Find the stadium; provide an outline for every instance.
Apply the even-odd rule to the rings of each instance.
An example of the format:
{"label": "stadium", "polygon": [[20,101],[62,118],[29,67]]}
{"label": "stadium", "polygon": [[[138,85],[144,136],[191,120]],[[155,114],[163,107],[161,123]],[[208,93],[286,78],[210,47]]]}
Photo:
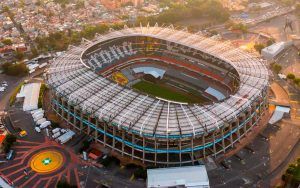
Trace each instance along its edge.
{"label": "stadium", "polygon": [[91,41],[84,39],[80,46],[70,46],[69,50],[55,60],[48,69],[46,73],[47,84],[50,89],[52,109],[69,125],[79,132],[84,132],[120,156],[126,156],[134,160],[138,160],[147,165],[177,165],[194,164],[199,160],[209,156],[214,157],[221,156],[233,148],[235,143],[239,141],[256,126],[260,126],[264,117],[268,112],[268,71],[261,60],[250,54],[234,47],[228,42],[221,41],[217,36],[209,37],[205,36],[201,33],[190,33],[185,30],[177,30],[172,27],[161,27],[153,26],[129,28],[126,26],[121,30],[116,31],[112,29],[106,34],[97,36]]}

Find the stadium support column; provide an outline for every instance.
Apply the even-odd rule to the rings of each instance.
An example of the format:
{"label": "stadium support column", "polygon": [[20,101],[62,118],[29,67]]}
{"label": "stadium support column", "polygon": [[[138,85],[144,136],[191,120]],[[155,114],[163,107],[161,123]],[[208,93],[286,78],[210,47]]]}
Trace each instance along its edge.
{"label": "stadium support column", "polygon": [[80,133],[82,133],[83,127],[83,113],[84,112],[80,111]]}
{"label": "stadium support column", "polygon": [[206,158],[205,143],[205,136],[203,133],[202,137],[202,141],[203,151],[203,158]]}
{"label": "stadium support column", "polygon": [[116,128],[117,127],[113,126],[113,139],[112,148],[113,152],[115,148],[115,140],[116,132]]}
{"label": "stadium support column", "polygon": [[[246,135],[247,129],[247,123],[245,123],[245,122],[247,118],[245,113],[243,113],[242,120],[242,121],[244,124],[243,128],[244,132],[244,135]],[[251,116],[251,111],[249,115]],[[252,123],[251,126],[252,128]]]}
{"label": "stadium support column", "polygon": [[233,149],[233,139],[232,128],[232,124],[231,122],[229,127],[230,133],[230,140],[231,146]]}
{"label": "stadium support column", "polygon": [[124,146],[125,136],[125,132],[122,128],[122,156],[124,156],[124,150],[125,144]]}
{"label": "stadium support column", "polygon": [[77,113],[76,111],[76,107],[74,107],[74,111],[73,122],[73,126],[76,130],[77,124],[76,126],[77,122],[76,113]]}
{"label": "stadium support column", "polygon": [[[89,136],[90,132],[90,125],[88,125],[88,129],[87,133]],[[91,122],[91,118],[89,114],[88,117],[88,122]]]}
{"label": "stadium support column", "polygon": [[[62,107],[61,111],[62,111],[61,115],[62,113],[62,118],[65,119],[65,111]],[[65,99],[63,98],[61,98],[61,102],[63,107],[65,107]]]}
{"label": "stadium support column", "polygon": [[180,167],[182,164],[182,151],[181,153],[182,147],[182,142],[180,138],[179,140],[179,151],[180,151],[179,155],[180,163]]}
{"label": "stadium support column", "polygon": [[104,136],[103,134],[104,138],[103,139],[104,147],[106,147],[107,135],[106,137],[107,129],[107,124],[104,122],[103,121],[104,127]]}
{"label": "stadium support column", "polygon": [[169,138],[167,136],[167,166],[169,166]]}
{"label": "stadium support column", "polygon": [[215,136],[215,132],[213,132],[213,148],[214,156],[216,159],[216,147]]}
{"label": "stadium support column", "polygon": [[69,127],[70,129],[71,116],[70,118],[71,108],[69,104],[70,103],[66,103],[68,104],[68,108],[67,106],[68,110],[67,117],[67,124]]}
{"label": "stadium support column", "polygon": [[145,137],[143,135],[143,165],[145,162]]}
{"label": "stadium support column", "polygon": [[155,157],[154,161],[155,159],[155,167],[157,164],[157,141],[155,137],[154,141],[155,147],[155,154],[154,159]]}
{"label": "stadium support column", "polygon": [[95,135],[95,140],[99,139],[98,138],[98,134],[99,122],[97,118],[96,117],[96,122],[95,126],[96,124]]}
{"label": "stadium support column", "polygon": [[237,136],[239,138],[237,139],[240,143],[240,130],[239,125],[240,127],[240,122],[238,118],[236,120]]}
{"label": "stadium support column", "polygon": [[225,147],[226,149],[225,145],[224,134],[224,128],[221,129],[222,143],[223,153],[225,153]]}
{"label": "stadium support column", "polygon": [[[132,160],[134,156],[134,147],[130,148],[132,149],[131,158]],[[135,136],[136,135],[132,134],[132,143],[135,144]]]}
{"label": "stadium support column", "polygon": [[191,153],[192,163],[194,166],[194,137],[191,137]]}

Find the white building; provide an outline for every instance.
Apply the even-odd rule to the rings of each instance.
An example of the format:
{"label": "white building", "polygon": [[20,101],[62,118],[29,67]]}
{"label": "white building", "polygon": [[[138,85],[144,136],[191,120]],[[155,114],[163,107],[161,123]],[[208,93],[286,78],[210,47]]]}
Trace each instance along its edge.
{"label": "white building", "polygon": [[261,53],[263,58],[267,60],[271,60],[273,59],[286,48],[292,45],[292,42],[277,42],[279,43],[275,43],[263,49],[262,49]]}
{"label": "white building", "polygon": [[150,188],[165,187],[163,188],[170,187],[187,187],[208,188],[209,186],[209,181],[207,173],[206,168],[203,164],[198,166],[176,167],[168,168],[148,169],[147,172],[147,187]]}
{"label": "white building", "polygon": [[25,111],[29,111],[38,109],[38,101],[41,84],[42,83],[32,83],[22,86],[22,87],[20,91],[17,95],[17,98],[23,98],[24,96],[23,109]]}

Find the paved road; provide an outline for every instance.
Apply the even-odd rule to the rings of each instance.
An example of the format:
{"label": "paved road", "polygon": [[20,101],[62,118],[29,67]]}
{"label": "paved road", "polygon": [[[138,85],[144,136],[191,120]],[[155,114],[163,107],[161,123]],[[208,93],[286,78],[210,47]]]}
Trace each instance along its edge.
{"label": "paved road", "polygon": [[45,69],[40,69],[38,70],[32,74],[28,76],[24,77],[15,77],[9,76],[2,74],[0,74],[0,81],[6,81],[8,82],[8,86],[5,92],[1,93],[0,96],[0,111],[6,110],[9,104],[9,101],[10,97],[14,91],[14,90],[21,82],[25,80],[29,80],[38,75],[42,74],[44,70]]}

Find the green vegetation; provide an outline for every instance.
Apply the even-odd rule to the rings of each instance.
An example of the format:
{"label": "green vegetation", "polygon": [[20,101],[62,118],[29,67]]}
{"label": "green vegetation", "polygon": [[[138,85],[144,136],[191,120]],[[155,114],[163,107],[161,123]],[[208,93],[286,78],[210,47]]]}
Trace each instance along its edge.
{"label": "green vegetation", "polygon": [[271,65],[273,70],[276,74],[280,74],[278,73],[282,70],[282,66],[276,63],[275,63]]}
{"label": "green vegetation", "polygon": [[17,138],[15,138],[17,137],[11,134],[8,134],[5,139],[3,143],[3,149],[5,153],[8,153],[11,148],[11,146],[15,143]]}
{"label": "green vegetation", "polygon": [[269,46],[275,43],[276,42],[274,38],[270,38],[267,42],[266,46]]}
{"label": "green vegetation", "polygon": [[264,46],[266,45],[259,43],[254,45],[254,49],[261,54],[261,50],[266,47]]}
{"label": "green vegetation", "polygon": [[132,86],[133,88],[148,94],[159,97],[169,100],[181,102],[193,103],[194,102],[199,102],[192,99],[189,95],[177,92],[168,87],[157,84],[152,83],[147,81],[140,81]]}
{"label": "green vegetation", "polygon": [[295,78],[294,81],[295,84],[300,87],[300,78]]}
{"label": "green vegetation", "polygon": [[24,55],[25,56],[23,52],[19,51],[15,51],[14,54],[14,58],[15,56],[16,60],[20,61],[24,59]]}
{"label": "green vegetation", "polygon": [[288,79],[294,80],[295,79],[295,75],[291,73],[290,72],[287,76],[287,80]]}
{"label": "green vegetation", "polygon": [[43,100],[44,93],[47,88],[45,84],[44,83],[41,85],[38,101],[38,108],[42,108]]}
{"label": "green vegetation", "polygon": [[71,0],[54,0],[54,2],[60,4],[62,8],[65,8],[68,3],[69,5],[70,1]]}
{"label": "green vegetation", "polygon": [[295,164],[290,164],[288,168],[285,173],[285,174],[282,175],[282,179],[285,183],[285,187],[298,187],[300,183],[300,158],[298,158]]}
{"label": "green vegetation", "polygon": [[13,76],[23,76],[28,74],[28,69],[24,63],[5,63],[2,65],[2,69],[5,74]]}
{"label": "green vegetation", "polygon": [[19,92],[24,83],[25,82],[21,82],[15,89],[10,97],[9,102],[10,106],[11,106],[15,103],[16,97],[16,96]]}
{"label": "green vegetation", "polygon": [[100,24],[96,25],[90,25],[84,26],[83,30],[79,32],[80,31],[72,31],[70,30],[66,32],[59,31],[59,32],[52,33],[47,37],[37,37],[34,42],[36,43],[37,47],[39,50],[39,52],[35,52],[35,54],[42,53],[50,51],[63,51],[67,49],[69,45],[74,44],[72,45],[77,45],[81,43],[82,38],[91,39],[93,39],[96,33],[102,34],[108,31],[110,27],[115,28],[119,28],[123,26],[124,25],[116,24],[111,25],[103,24]]}
{"label": "green vegetation", "polygon": [[76,3],[76,9],[79,9],[84,8],[84,0],[77,0]]}
{"label": "green vegetation", "polygon": [[296,77],[294,74],[290,73],[287,75],[287,79],[292,80],[293,81],[295,85],[300,86],[300,78]]}
{"label": "green vegetation", "polygon": [[248,31],[248,27],[245,25],[241,23],[237,24],[232,25],[231,29],[234,30],[238,30],[244,33],[247,33]]}
{"label": "green vegetation", "polygon": [[167,6],[170,8],[163,12],[158,15],[154,16],[146,17],[138,17],[137,23],[147,24],[149,22],[150,24],[161,23],[159,24],[166,23],[174,23],[185,20],[190,19],[206,19],[211,21],[224,22],[228,20],[229,16],[228,12],[222,5],[218,0],[188,0],[183,3],[173,3],[170,1],[165,0],[160,3],[160,6]]}
{"label": "green vegetation", "polygon": [[9,45],[7,46],[12,45],[12,40],[10,39],[4,39],[0,42],[4,44],[5,45]]}

